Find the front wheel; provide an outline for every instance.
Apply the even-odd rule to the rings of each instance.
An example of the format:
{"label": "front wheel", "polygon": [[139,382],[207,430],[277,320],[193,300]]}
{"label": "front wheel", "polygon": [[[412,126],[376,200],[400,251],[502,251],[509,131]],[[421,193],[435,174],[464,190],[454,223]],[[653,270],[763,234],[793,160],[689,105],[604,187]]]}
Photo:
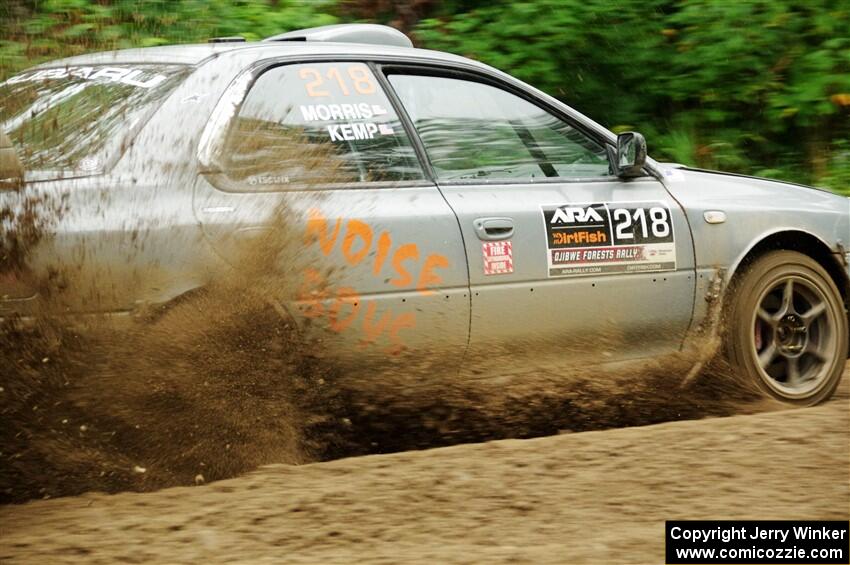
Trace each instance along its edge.
{"label": "front wheel", "polygon": [[761,389],[779,400],[800,405],[813,405],[829,399],[841,379],[848,352],[848,322],[840,292],[826,270],[808,256],[793,251],[774,251],[763,256],[750,265],[730,291],[731,295],[727,303],[725,341],[727,357],[734,368],[745,376],[751,378]]}

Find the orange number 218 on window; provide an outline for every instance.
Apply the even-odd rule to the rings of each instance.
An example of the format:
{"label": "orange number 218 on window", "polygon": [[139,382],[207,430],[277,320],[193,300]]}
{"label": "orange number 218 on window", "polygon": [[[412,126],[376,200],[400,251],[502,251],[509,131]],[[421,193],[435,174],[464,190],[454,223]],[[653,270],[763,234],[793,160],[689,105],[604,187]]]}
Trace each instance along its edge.
{"label": "orange number 218 on window", "polygon": [[330,92],[323,87],[326,79],[331,83],[335,82],[343,96],[349,96],[351,92],[350,85],[359,94],[367,95],[375,93],[376,87],[368,70],[361,65],[350,65],[344,68],[347,79],[343,74],[338,66],[331,66],[323,76],[320,70],[312,67],[304,67],[299,70],[299,77],[303,80],[307,81],[304,86],[309,97],[322,97],[331,96]]}

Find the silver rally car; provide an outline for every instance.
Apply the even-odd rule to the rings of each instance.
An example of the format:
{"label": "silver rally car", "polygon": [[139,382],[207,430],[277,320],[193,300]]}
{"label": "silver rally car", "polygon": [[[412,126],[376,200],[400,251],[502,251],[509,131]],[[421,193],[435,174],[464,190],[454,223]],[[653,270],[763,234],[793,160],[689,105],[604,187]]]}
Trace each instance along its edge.
{"label": "silver rally car", "polygon": [[[63,266],[79,265],[72,284],[98,292],[77,291],[66,305],[73,312],[122,314],[169,304],[210,284],[239,263],[240,243],[283,222],[303,260],[280,266],[281,285],[296,289],[279,310],[301,327],[324,328],[330,354],[366,365],[371,359],[433,357],[448,369],[505,366],[558,370],[575,362],[613,363],[672,354],[725,355],[735,368],[774,397],[801,405],[828,399],[839,383],[848,351],[848,199],[825,191],[786,183],[659,163],[647,157],[645,140],[638,133],[615,134],[557,100],[493,68],[459,56],[413,48],[408,38],[389,27],[355,24],[301,30],[251,43],[228,37],[205,44],[114,51],[53,61],[9,78],[0,87],[0,205],[4,247],[0,267],[0,318],[36,316],[44,295],[35,283]],[[61,202],[53,217],[40,224],[31,218],[52,203]],[[50,237],[25,237],[36,225]]]}

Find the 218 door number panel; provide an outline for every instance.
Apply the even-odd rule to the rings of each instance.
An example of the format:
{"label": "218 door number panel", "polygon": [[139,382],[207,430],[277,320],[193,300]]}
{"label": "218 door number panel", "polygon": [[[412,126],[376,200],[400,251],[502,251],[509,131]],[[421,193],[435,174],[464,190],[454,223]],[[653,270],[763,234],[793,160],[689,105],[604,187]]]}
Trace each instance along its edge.
{"label": "218 door number panel", "polygon": [[577,203],[546,205],[541,207],[547,238],[547,263],[550,277],[628,273],[676,270],[676,252],[671,213],[666,203],[659,201],[640,202],[617,202]]}

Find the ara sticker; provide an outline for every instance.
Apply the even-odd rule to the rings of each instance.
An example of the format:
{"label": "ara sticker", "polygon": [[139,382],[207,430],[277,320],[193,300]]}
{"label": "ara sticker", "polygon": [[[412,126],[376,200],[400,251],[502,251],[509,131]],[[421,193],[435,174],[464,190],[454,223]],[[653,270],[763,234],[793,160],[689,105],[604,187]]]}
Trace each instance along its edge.
{"label": "ara sticker", "polygon": [[666,271],[676,269],[676,252],[671,213],[666,203],[659,201],[621,202],[577,203],[557,205],[546,205],[541,207],[547,238],[547,264],[550,277]]}
{"label": "ara sticker", "polygon": [[482,246],[484,267],[484,275],[490,275],[509,274],[514,272],[512,253],[512,241],[493,241],[491,242],[483,242]]}

